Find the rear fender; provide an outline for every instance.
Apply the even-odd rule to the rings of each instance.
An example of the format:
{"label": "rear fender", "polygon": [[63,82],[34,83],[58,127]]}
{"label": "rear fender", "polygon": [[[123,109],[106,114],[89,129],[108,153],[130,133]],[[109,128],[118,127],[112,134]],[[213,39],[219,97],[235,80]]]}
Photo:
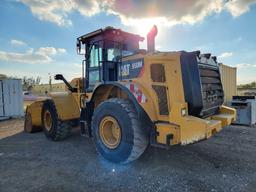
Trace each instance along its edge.
{"label": "rear fender", "polygon": [[137,112],[141,121],[142,122],[146,124],[146,125],[142,127],[147,127],[147,131],[151,129],[153,125],[150,117],[146,111],[145,110],[144,106],[147,105],[149,100],[142,90],[140,86],[137,84],[129,82],[106,82],[108,83],[101,84],[99,85],[95,88],[90,101],[86,104],[86,110],[85,114],[87,113],[92,114],[88,117],[85,117],[87,122],[90,122],[92,117],[93,111],[100,103],[108,99],[113,98],[121,98],[130,100]]}

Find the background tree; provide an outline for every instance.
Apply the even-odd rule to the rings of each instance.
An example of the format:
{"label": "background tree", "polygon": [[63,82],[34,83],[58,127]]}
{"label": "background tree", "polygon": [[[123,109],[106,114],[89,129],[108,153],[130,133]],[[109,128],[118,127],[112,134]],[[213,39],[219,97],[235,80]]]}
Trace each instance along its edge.
{"label": "background tree", "polygon": [[30,89],[36,85],[39,85],[41,81],[41,77],[37,76],[38,77],[29,77],[25,76],[22,78],[22,82],[23,90],[24,90],[28,91],[26,90]]}
{"label": "background tree", "polygon": [[255,81],[253,82],[252,82],[248,84],[239,85],[238,88],[245,89],[249,89],[256,88],[256,81]]}

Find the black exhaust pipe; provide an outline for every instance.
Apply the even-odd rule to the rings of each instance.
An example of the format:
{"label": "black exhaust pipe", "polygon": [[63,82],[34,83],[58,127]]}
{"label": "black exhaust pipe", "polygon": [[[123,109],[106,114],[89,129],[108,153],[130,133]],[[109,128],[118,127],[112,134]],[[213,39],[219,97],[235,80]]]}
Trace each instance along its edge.
{"label": "black exhaust pipe", "polygon": [[147,50],[150,52],[154,52],[155,50],[155,38],[158,32],[157,27],[155,24],[147,35]]}

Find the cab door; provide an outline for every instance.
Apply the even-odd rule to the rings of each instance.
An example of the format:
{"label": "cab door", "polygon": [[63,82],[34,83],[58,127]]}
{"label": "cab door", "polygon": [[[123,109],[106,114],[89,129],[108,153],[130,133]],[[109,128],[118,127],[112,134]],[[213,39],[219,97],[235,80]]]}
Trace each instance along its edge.
{"label": "cab door", "polygon": [[87,66],[86,75],[88,81],[87,92],[92,92],[96,84],[100,82],[102,78],[102,74],[101,70],[102,66],[102,48],[98,45],[100,44],[93,44],[91,48],[89,58],[87,62]]}

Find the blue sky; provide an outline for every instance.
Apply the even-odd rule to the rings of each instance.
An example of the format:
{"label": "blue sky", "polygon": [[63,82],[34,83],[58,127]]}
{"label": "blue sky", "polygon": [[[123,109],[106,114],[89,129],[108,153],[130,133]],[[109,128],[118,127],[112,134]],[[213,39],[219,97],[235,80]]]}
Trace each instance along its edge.
{"label": "blue sky", "polygon": [[[256,0],[237,0],[231,1],[217,0],[165,1],[147,0],[149,1],[120,0],[101,0],[97,1],[89,0],[59,0],[55,1],[43,0],[2,0],[0,6],[0,74],[5,74],[18,77],[27,76],[41,76],[44,83],[48,81],[48,74],[63,73],[70,81],[73,77],[80,76],[82,56],[77,55],[75,45],[77,37],[88,32],[107,26],[113,26],[131,32],[137,33],[145,36],[147,32],[153,24],[158,24],[159,31],[156,41],[157,49],[161,51],[167,51],[186,50],[188,51],[199,50],[218,56],[218,61],[230,66],[238,67],[238,83],[248,83],[252,81],[256,81]],[[141,47],[146,47],[144,42]]]}

